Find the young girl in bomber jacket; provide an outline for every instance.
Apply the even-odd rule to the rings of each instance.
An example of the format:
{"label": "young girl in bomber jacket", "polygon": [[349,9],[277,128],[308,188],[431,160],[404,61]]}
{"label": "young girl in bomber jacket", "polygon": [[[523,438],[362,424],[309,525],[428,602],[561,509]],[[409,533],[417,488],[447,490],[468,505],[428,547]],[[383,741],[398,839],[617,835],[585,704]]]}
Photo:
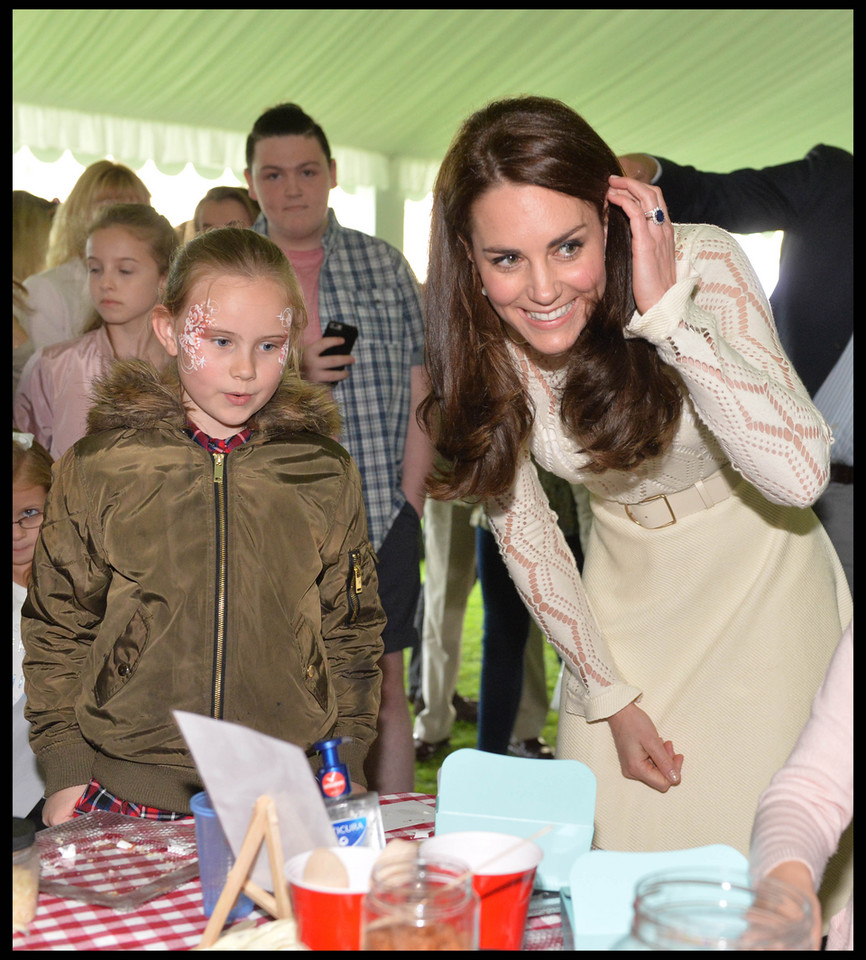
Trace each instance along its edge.
{"label": "young girl in bomber jacket", "polygon": [[289,263],[273,242],[253,231],[224,227],[194,238],[176,256],[153,321],[157,337],[175,362],[165,374],[139,359],[120,363],[97,386],[87,434],[59,462],[34,558],[31,589],[22,613],[27,704],[32,746],[45,772],[47,799],[42,817],[49,826],[95,808],[163,819],[189,815],[189,798],[203,787],[171,711],[179,709],[232,721],[311,750],[317,739],[351,736],[344,755],[353,781],[364,786],[363,761],[375,734],[379,700],[382,615],[357,468],[347,452],[330,438],[338,431],[338,415],[326,389],[300,380],[297,353],[306,319],[303,297]]}

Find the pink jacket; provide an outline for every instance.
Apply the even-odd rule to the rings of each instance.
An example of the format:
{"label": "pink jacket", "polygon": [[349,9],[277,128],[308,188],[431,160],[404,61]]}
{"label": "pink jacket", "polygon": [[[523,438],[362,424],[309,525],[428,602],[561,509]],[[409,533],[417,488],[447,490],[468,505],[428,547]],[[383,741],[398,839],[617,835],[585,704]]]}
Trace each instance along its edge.
{"label": "pink jacket", "polygon": [[17,429],[32,433],[56,460],[86,432],[86,417],[91,405],[90,386],[92,379],[106,374],[115,358],[106,330],[101,327],[74,339],[44,347],[36,351],[24,367],[13,406],[13,421]]}
{"label": "pink jacket", "polygon": [[[751,844],[751,867],[755,876],[763,876],[780,863],[789,860],[801,860],[811,869],[817,890],[828,859],[836,850],[841,835],[853,818],[853,620],[842,637],[820,688],[814,698],[811,715],[786,763],[773,777],[760,799],[754,823]],[[853,890],[846,907],[830,919],[827,949],[853,950]]]}

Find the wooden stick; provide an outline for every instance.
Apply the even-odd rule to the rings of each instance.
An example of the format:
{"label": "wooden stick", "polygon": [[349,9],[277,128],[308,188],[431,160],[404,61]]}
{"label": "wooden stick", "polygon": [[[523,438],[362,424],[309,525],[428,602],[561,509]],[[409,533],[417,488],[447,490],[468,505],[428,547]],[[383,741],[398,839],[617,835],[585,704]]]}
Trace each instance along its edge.
{"label": "wooden stick", "polygon": [[273,895],[263,889],[252,880],[248,879],[243,888],[243,892],[258,906],[274,917],[278,917],[278,909],[276,901]]}
{"label": "wooden stick", "polygon": [[[548,824],[527,837],[516,839],[514,844],[496,853],[477,865],[449,880],[444,886],[449,887],[463,883],[468,877],[481,872],[491,864],[522,846],[539,838],[554,829],[554,824]],[[379,924],[379,920],[373,923]]]}
{"label": "wooden stick", "polygon": [[464,872],[448,884],[449,885],[461,883],[467,877],[473,874],[482,873],[485,868],[496,861],[510,854],[525,844],[533,841],[548,833],[554,828],[554,824],[548,824],[527,837],[519,839],[512,845],[496,853],[471,869]]}
{"label": "wooden stick", "polygon": [[270,797],[260,797],[255,804],[253,815],[240,851],[234,865],[228,874],[225,886],[216,904],[205,930],[199,946],[211,946],[217,939],[231,910],[248,880],[251,869],[265,835],[266,807]]}
{"label": "wooden stick", "polygon": [[468,872],[479,873],[484,869],[497,860],[510,854],[525,844],[533,841],[548,833],[554,828],[554,824],[548,824],[527,837],[519,839],[511,846],[495,854],[475,867],[475,869]]}
{"label": "wooden stick", "polygon": [[284,868],[284,854],[281,842],[278,819],[275,805],[272,799],[268,797],[266,806],[265,837],[271,869],[273,887],[276,904],[276,912],[271,911],[273,916],[282,919],[291,919],[293,915],[286,876]]}

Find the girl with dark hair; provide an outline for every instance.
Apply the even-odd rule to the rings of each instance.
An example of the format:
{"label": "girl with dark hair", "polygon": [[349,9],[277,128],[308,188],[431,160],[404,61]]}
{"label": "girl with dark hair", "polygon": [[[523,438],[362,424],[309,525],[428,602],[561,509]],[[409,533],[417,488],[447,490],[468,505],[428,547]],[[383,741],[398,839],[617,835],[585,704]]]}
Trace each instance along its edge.
{"label": "girl with dark hair", "polygon": [[[616,156],[581,117],[560,101],[528,97],[492,103],[466,120],[446,155],[435,185],[427,290],[427,357],[432,388],[420,414],[446,464],[429,485],[433,497],[482,499],[511,577],[565,666],[556,755],[586,762],[599,779],[595,844],[606,849],[671,849],[723,841],[746,853],[758,795],[793,746],[841,632],[851,619],[851,598],[837,556],[810,507],[828,481],[831,434],[780,347],[769,305],[746,257],[730,235],[713,226],[670,224],[661,190],[622,176]],[[530,453],[542,467],[589,490],[593,515],[581,577],[537,479]]]}

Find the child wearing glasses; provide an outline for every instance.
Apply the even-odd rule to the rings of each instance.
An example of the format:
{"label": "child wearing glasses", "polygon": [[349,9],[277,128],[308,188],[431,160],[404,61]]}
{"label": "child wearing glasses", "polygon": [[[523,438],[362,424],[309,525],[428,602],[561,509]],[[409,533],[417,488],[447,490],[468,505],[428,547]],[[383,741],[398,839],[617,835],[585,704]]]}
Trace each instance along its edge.
{"label": "child wearing glasses", "polygon": [[12,487],[13,505],[12,632],[13,676],[13,816],[26,817],[41,800],[44,785],[28,742],[29,724],[24,717],[24,677],[22,664],[24,652],[21,636],[21,609],[27,594],[35,546],[43,518],[43,510],[52,479],[52,457],[30,434],[13,431]]}

